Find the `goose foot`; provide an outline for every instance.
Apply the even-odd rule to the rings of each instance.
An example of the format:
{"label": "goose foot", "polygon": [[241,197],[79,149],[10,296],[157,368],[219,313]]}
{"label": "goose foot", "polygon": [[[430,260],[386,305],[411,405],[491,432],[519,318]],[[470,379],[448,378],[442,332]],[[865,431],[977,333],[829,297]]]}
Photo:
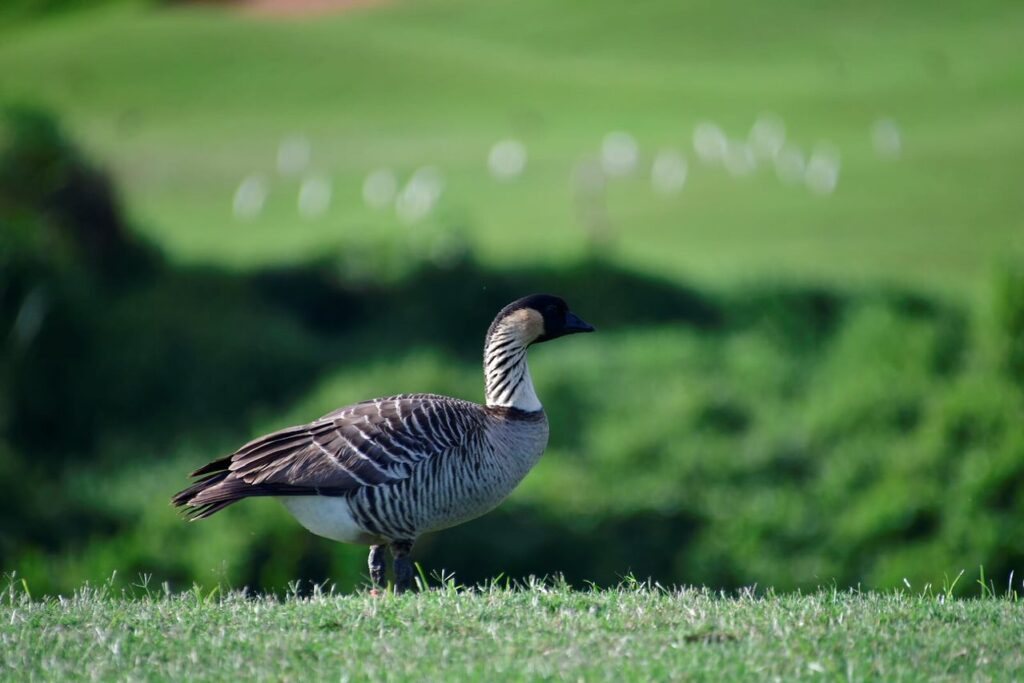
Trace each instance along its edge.
{"label": "goose foot", "polygon": [[395,590],[396,593],[403,593],[411,589],[413,578],[413,569],[412,562],[409,556],[413,545],[413,541],[394,541],[390,546],[392,554],[394,558]]}
{"label": "goose foot", "polygon": [[386,587],[386,549],[384,545],[372,545],[370,549],[368,560],[368,564],[371,582],[372,586],[374,590]]}

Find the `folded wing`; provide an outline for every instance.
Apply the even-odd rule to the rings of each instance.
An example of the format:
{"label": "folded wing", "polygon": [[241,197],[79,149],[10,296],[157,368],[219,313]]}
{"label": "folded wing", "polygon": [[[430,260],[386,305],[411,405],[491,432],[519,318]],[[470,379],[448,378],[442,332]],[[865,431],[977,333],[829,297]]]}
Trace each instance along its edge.
{"label": "folded wing", "polygon": [[417,394],[378,399],[344,407],[308,424],[284,429],[247,443],[231,455],[209,463],[191,474],[203,478],[171,499],[174,505],[186,508],[186,514],[193,519],[204,518],[245,497],[292,495],[341,495],[358,487],[383,485],[406,478],[417,464],[427,459],[439,457],[465,443],[482,426],[483,410],[475,404],[437,395]]}

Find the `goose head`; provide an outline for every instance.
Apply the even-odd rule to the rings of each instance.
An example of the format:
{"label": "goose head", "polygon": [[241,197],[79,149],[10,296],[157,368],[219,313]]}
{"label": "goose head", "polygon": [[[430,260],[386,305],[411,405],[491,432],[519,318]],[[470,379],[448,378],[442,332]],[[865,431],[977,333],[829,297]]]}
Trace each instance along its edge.
{"label": "goose head", "polygon": [[595,328],[571,311],[567,303],[559,297],[548,294],[534,294],[514,301],[500,311],[488,331],[488,340],[495,341],[500,339],[526,346],[551,340],[573,334],[595,331]]}

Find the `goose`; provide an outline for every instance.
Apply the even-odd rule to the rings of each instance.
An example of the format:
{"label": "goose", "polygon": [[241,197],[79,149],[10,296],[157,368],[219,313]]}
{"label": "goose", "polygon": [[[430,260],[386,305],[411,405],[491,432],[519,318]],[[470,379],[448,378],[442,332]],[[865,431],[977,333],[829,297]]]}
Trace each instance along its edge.
{"label": "goose", "polygon": [[345,406],[307,424],[286,428],[256,439],[191,473],[198,480],[171,499],[190,520],[202,520],[247,497],[275,497],[311,533],[339,542],[369,545],[368,567],[373,590],[386,585],[386,548],[393,556],[394,590],[401,593],[411,588],[413,571],[410,553],[417,537],[477,518],[498,506],[537,463],[548,442],[549,426],[526,363],[530,345],[596,329],[571,312],[564,299],[548,294],[534,294],[510,303],[499,312],[486,333],[484,351],[485,405],[429,393],[389,396]]}

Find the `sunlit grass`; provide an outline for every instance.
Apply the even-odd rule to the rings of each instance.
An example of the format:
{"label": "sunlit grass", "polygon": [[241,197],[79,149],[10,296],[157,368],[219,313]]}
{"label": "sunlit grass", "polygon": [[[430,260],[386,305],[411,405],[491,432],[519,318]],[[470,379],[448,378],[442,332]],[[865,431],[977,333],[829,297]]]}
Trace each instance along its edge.
{"label": "sunlit grass", "polygon": [[279,597],[196,589],[180,594],[140,580],[125,594],[101,586],[58,598],[31,601],[20,582],[10,585],[0,605],[0,671],[20,679],[43,680],[163,679],[186,680],[537,680],[668,680],[682,677],[715,680],[826,677],[845,680],[1014,679],[1024,674],[1024,656],[1018,644],[1024,616],[1013,593],[952,601],[940,590],[869,593],[823,590],[804,595],[775,596],[771,590],[748,590],[726,595],[698,589],[664,589],[630,579],[609,590],[572,591],[560,583],[535,581],[509,588],[502,581],[467,591],[447,582],[427,592],[402,596],[338,595],[327,589]]}

